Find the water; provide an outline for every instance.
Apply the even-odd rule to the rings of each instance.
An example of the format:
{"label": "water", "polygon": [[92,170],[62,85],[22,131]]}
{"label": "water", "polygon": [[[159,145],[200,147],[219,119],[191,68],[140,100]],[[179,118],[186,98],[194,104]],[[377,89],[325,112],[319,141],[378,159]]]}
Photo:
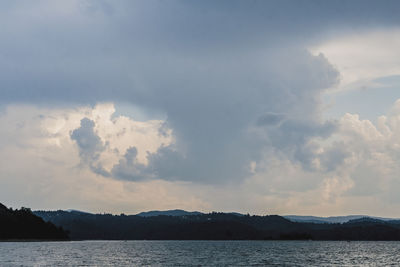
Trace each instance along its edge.
{"label": "water", "polygon": [[400,262],[400,242],[337,242],[323,241],[319,242],[313,241],[77,241],[70,242],[0,242],[0,266],[272,266],[398,266]]}

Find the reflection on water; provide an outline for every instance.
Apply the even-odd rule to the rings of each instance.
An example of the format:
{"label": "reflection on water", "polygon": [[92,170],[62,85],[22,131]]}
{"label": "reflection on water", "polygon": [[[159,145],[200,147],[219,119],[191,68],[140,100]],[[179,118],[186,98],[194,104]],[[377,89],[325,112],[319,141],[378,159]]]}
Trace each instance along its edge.
{"label": "reflection on water", "polygon": [[386,266],[390,265],[397,266],[400,262],[400,242],[337,242],[323,241],[319,242],[311,241],[78,241],[72,242],[0,242],[0,266],[143,266],[259,266],[268,265],[291,266],[348,266],[373,265]]}

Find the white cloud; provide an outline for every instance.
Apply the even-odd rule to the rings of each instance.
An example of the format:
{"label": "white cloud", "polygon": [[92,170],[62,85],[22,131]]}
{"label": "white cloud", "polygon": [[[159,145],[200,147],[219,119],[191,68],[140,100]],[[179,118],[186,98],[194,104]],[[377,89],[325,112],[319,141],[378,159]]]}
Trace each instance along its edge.
{"label": "white cloud", "polygon": [[[170,136],[159,135],[158,131],[162,121],[138,122],[126,117],[112,117],[112,104],[100,104],[94,107],[83,107],[72,109],[48,109],[31,106],[9,106],[0,118],[1,130],[0,171],[1,183],[0,194],[9,200],[7,204],[16,207],[29,205],[34,208],[75,208],[92,211],[102,211],[134,213],[142,210],[180,208],[207,211],[215,210],[236,211],[264,214],[287,214],[291,213],[325,215],[352,213],[356,210],[361,213],[390,216],[400,215],[396,211],[400,206],[400,199],[397,193],[400,187],[398,162],[400,158],[400,124],[399,99],[389,114],[380,117],[377,123],[360,119],[356,114],[347,114],[338,121],[338,128],[328,141],[317,136],[309,138],[306,145],[313,144],[313,168],[304,169],[299,161],[293,161],[287,152],[271,147],[265,150],[261,161],[252,164],[252,172],[240,183],[210,185],[188,182],[153,180],[134,182],[107,178],[95,174],[85,165],[81,165],[78,147],[70,137],[75,129],[79,129],[81,120],[86,117],[96,123],[93,129],[106,146],[98,160],[109,170],[122,160],[132,160],[128,148],[135,147],[145,155],[146,150],[154,152],[163,144],[168,144],[173,141]],[[128,136],[124,142],[118,143],[116,136]],[[140,140],[147,140],[148,146]]]}
{"label": "white cloud", "polygon": [[323,40],[322,42],[310,48],[313,54],[323,53],[328,59],[339,71],[341,75],[341,81],[337,89],[342,90],[360,89],[374,87],[379,87],[384,85],[374,80],[381,77],[396,75],[400,75],[400,49],[400,28],[382,28],[373,30],[365,31],[358,33],[351,32],[340,37],[336,36],[333,38]]}
{"label": "white cloud", "polygon": [[[379,118],[376,123],[368,120],[361,120],[357,114],[346,114],[338,122],[338,127],[334,134],[327,140],[322,140],[317,137],[308,140],[315,145],[315,153],[312,158],[315,163],[311,169],[305,169],[301,167],[300,163],[291,161],[286,155],[273,150],[265,155],[264,160],[255,166],[255,173],[247,179],[241,189],[244,197],[234,203],[242,202],[238,206],[250,206],[257,207],[259,213],[266,209],[269,213],[288,214],[316,214],[329,216],[356,213],[372,214],[386,216],[399,216],[400,198],[397,193],[400,188],[400,168],[398,163],[400,159],[400,113],[398,108],[400,101],[399,99],[388,114]],[[244,196],[248,196],[246,200]]]}
{"label": "white cloud", "polygon": [[[134,203],[135,199],[124,187],[122,182],[106,179],[93,173],[86,164],[82,164],[81,159],[89,159],[92,164],[100,163],[106,168],[114,166],[130,146],[136,146],[141,154],[146,155],[147,151],[153,152],[162,144],[169,144],[171,140],[170,136],[160,135],[158,129],[164,122],[156,121],[138,122],[124,116],[112,117],[113,104],[100,104],[94,107],[81,107],[73,109],[63,108],[46,108],[27,105],[9,105],[0,116],[0,155],[2,159],[0,163],[0,193],[10,205],[15,207],[24,206],[30,206],[34,208],[65,208],[72,207],[87,208],[100,211],[102,204],[116,210],[119,202],[124,207]],[[90,131],[94,131],[101,138],[102,148],[98,149],[99,140],[85,152],[94,152],[95,156],[83,154],[80,158],[78,147],[70,135],[80,127],[81,120],[86,118],[90,125]]]}

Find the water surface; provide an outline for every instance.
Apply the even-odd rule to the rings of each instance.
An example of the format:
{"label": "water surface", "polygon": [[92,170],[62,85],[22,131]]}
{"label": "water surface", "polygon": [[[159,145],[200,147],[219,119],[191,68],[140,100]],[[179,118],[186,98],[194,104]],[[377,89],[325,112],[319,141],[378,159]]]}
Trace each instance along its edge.
{"label": "water surface", "polygon": [[75,241],[70,242],[0,242],[0,266],[267,266],[381,266],[398,266],[400,262],[400,242],[347,242],[323,241],[319,242],[313,241]]}

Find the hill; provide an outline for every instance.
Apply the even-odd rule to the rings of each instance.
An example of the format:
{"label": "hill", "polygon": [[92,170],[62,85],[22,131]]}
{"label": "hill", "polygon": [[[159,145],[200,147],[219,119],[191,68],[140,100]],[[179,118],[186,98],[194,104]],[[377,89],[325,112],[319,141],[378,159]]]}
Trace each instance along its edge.
{"label": "hill", "polygon": [[19,210],[13,210],[8,208],[0,203],[0,240],[68,240],[68,234],[60,227],[56,227],[52,222],[46,222],[41,218],[33,214],[30,209],[26,208],[22,208]]}
{"label": "hill", "polygon": [[364,215],[359,215],[337,216],[325,217],[309,216],[287,215],[286,214],[285,218],[290,220],[294,222],[316,223],[345,223],[350,221],[353,220],[364,218],[370,218],[385,221],[389,221],[394,220],[396,219],[388,218],[376,217]]}
{"label": "hill", "polygon": [[195,211],[193,212],[189,212],[184,210],[176,209],[175,210],[157,211],[158,210],[153,211],[143,212],[136,214],[137,216],[146,217],[161,216],[159,215],[168,216],[182,216],[199,215],[203,213]]}
{"label": "hill", "polygon": [[380,220],[360,219],[341,224],[337,223],[309,223],[293,222],[283,217],[275,215],[262,216],[238,215],[230,213],[219,213],[199,214],[178,216],[163,215],[153,216],[94,214],[72,211],[38,211],[34,213],[69,231],[71,239],[78,240],[88,239],[127,240],[296,240],[300,239],[325,240],[400,240],[400,225],[398,221],[388,222]]}

